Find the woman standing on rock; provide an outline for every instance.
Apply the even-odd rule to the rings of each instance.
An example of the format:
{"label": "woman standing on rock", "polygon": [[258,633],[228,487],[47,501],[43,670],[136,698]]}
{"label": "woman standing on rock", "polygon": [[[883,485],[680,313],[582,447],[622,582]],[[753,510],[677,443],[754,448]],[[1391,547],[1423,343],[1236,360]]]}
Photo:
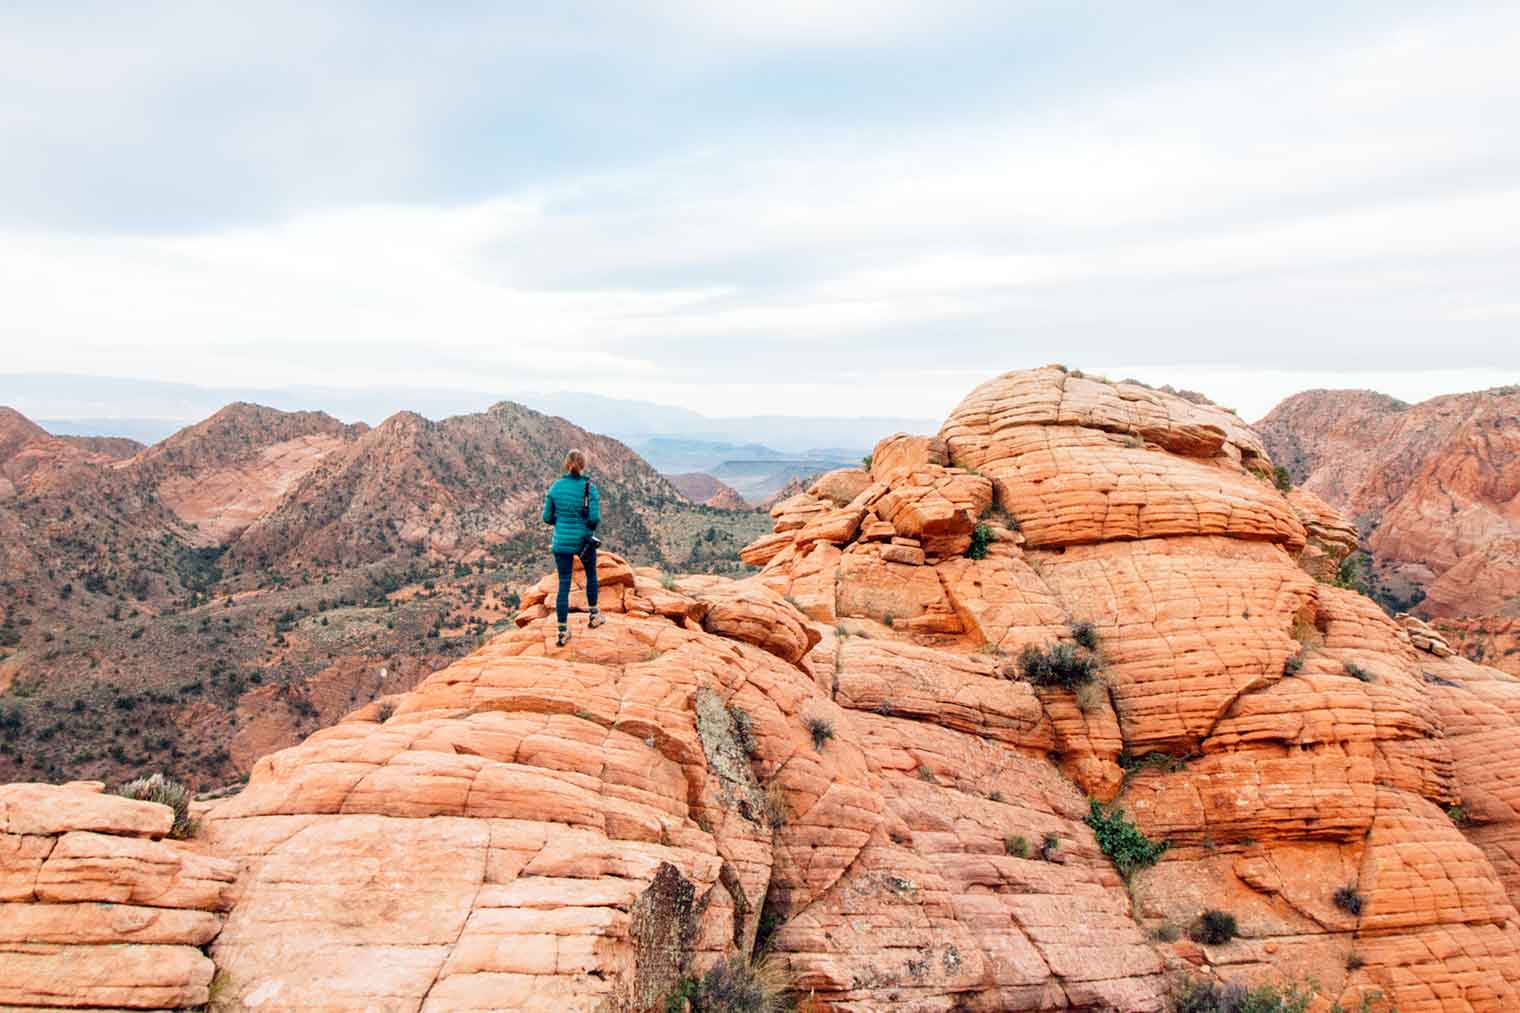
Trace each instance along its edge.
{"label": "woman standing on rock", "polygon": [[570,638],[568,626],[569,597],[575,557],[580,556],[586,575],[586,591],[590,617],[587,626],[593,629],[604,622],[598,607],[598,584],[596,568],[596,550],[600,542],[593,534],[600,521],[599,491],[584,473],[586,465],[585,455],[579,449],[568,452],[563,465],[565,473],[551,485],[547,493],[542,515],[543,522],[554,526],[552,549],[558,576],[556,615],[558,626],[557,646],[564,646]]}

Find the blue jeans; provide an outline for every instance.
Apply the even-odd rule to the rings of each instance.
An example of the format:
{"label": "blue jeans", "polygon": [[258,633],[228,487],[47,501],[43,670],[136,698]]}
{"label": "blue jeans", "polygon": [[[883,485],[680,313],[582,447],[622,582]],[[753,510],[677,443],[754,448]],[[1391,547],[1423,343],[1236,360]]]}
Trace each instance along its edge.
{"label": "blue jeans", "polygon": [[[553,553],[558,576],[558,591],[556,601],[556,616],[558,624],[562,626],[566,624],[569,610],[569,599],[575,553],[557,553]],[[586,592],[589,607],[596,608],[598,599],[598,581],[596,569],[596,548],[588,547],[580,555],[586,574]]]}

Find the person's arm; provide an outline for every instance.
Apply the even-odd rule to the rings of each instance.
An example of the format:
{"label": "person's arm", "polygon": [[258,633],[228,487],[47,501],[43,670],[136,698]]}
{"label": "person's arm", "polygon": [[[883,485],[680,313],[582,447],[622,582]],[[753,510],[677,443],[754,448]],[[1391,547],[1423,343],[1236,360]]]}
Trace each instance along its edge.
{"label": "person's arm", "polygon": [[553,487],[552,484],[546,495],[545,502],[542,513],[542,521],[546,524],[551,524],[555,523],[555,505],[553,495]]}
{"label": "person's arm", "polygon": [[600,510],[600,497],[598,488],[593,482],[590,486],[590,493],[587,523],[589,528],[593,530],[599,525],[601,517]]}

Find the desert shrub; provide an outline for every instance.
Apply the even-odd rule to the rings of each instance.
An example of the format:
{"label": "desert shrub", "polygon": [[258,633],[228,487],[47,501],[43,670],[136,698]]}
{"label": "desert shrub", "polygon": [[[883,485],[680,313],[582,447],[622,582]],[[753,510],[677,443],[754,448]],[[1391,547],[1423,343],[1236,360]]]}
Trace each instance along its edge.
{"label": "desert shrub", "polygon": [[1102,668],[1101,660],[1091,652],[1074,644],[1062,643],[1044,651],[1034,645],[1027,645],[1019,656],[1019,668],[1025,679],[1038,686],[1074,689],[1091,680]]}
{"label": "desert shrub", "polygon": [[1454,824],[1460,827],[1467,826],[1472,819],[1460,802],[1446,807],[1445,812]]}
{"label": "desert shrub", "polygon": [[1173,1013],[1305,1013],[1312,998],[1312,992],[1296,985],[1262,985],[1252,989],[1242,984],[1195,979],[1184,983],[1179,989],[1172,1005]]}
{"label": "desert shrub", "polygon": [[1029,845],[1027,839],[1021,835],[1009,835],[1004,838],[1005,852],[1009,855],[1020,858],[1028,858],[1030,853]]}
{"label": "desert shrub", "polygon": [[973,529],[970,547],[968,549],[966,555],[973,560],[981,560],[987,557],[990,545],[996,540],[990,525],[978,522]]}
{"label": "desert shrub", "polygon": [[1215,909],[1208,909],[1189,927],[1189,936],[1193,941],[1207,945],[1222,945],[1234,939],[1238,933],[1237,921],[1232,914]]}
{"label": "desert shrub", "polygon": [[1277,465],[1274,469],[1273,477],[1276,488],[1285,493],[1292,489],[1292,481],[1291,476],[1286,468],[1281,465]]}
{"label": "desert shrub", "polygon": [[736,956],[716,963],[700,978],[689,976],[680,980],[667,995],[664,1006],[665,1013],[682,1013],[689,1002],[692,1009],[701,1013],[777,1013],[790,1008],[786,994],[788,985],[781,964],[765,956],[752,961]]}
{"label": "desert shrub", "polygon": [[1337,889],[1333,896],[1333,901],[1336,906],[1347,913],[1355,916],[1361,914],[1364,903],[1364,898],[1352,885],[1346,885]]}
{"label": "desert shrub", "polygon": [[1155,864],[1168,847],[1168,843],[1151,841],[1118,807],[1108,807],[1092,799],[1086,822],[1093,830],[1100,848],[1110,859],[1121,874],[1127,878],[1135,871]]}
{"label": "desert shrub", "polygon": [[1287,658],[1284,663],[1284,668],[1283,672],[1285,676],[1295,676],[1302,669],[1304,662],[1304,655],[1302,651]]}
{"label": "desert shrub", "polygon": [[821,751],[824,744],[834,736],[834,729],[832,723],[827,719],[816,716],[810,716],[805,721],[805,725],[809,732],[816,751]]}
{"label": "desert shrub", "polygon": [[1151,929],[1148,934],[1152,940],[1167,943],[1175,942],[1180,938],[1181,932],[1173,923],[1165,922]]}
{"label": "desert shrub", "polygon": [[194,834],[196,824],[189,812],[190,792],[184,785],[158,772],[146,777],[141,777],[127,783],[117,790],[116,794],[123,797],[166,805],[173,811],[174,817],[169,836],[175,839],[187,839]]}
{"label": "desert shrub", "polygon": [[729,705],[728,710],[733,725],[735,741],[747,755],[752,756],[757,752],[757,746],[753,734],[753,721],[748,712],[736,705]]}
{"label": "desert shrub", "polygon": [[1100,648],[1100,640],[1097,628],[1091,621],[1083,620],[1071,623],[1070,630],[1072,638],[1077,644],[1091,652],[1098,652]]}
{"label": "desert shrub", "polygon": [[861,464],[862,470],[869,472],[871,471],[873,464],[873,454],[867,454],[862,457]]}
{"label": "desert shrub", "polygon": [[1345,674],[1357,679],[1362,682],[1367,683],[1375,682],[1375,678],[1371,672],[1354,662],[1345,662],[1343,667]]}
{"label": "desert shrub", "polygon": [[383,724],[391,718],[395,712],[395,705],[389,701],[384,701],[379,704],[376,713],[376,721]]}
{"label": "desert shrub", "polygon": [[1048,861],[1059,851],[1062,843],[1062,839],[1054,833],[1047,833],[1044,837],[1040,851],[1041,858]]}

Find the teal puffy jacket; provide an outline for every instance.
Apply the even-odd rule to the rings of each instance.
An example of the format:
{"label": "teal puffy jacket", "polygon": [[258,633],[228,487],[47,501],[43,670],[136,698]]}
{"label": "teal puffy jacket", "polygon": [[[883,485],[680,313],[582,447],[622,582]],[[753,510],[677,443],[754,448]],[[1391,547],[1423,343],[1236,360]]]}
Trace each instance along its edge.
{"label": "teal puffy jacket", "polygon": [[585,487],[590,480],[588,476],[575,476],[565,474],[553,483],[547,493],[542,515],[543,523],[554,525],[552,551],[556,553],[578,553],[583,546],[587,536],[600,522],[599,490],[591,483],[588,513],[583,517],[582,506]]}

